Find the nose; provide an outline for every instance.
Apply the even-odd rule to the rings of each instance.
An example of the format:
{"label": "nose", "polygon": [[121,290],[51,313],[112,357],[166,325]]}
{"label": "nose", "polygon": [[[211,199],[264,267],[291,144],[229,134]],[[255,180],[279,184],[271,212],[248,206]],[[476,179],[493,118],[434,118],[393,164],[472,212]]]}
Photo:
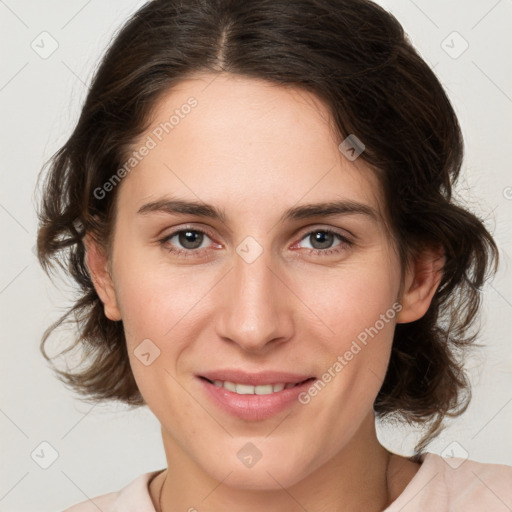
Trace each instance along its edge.
{"label": "nose", "polygon": [[234,255],[233,269],[223,281],[223,287],[217,307],[216,326],[218,335],[225,340],[235,343],[245,351],[255,353],[264,351],[272,346],[289,340],[292,336],[294,331],[293,310],[293,302],[291,293],[285,285],[286,277],[281,275],[277,266],[272,264],[270,251],[266,250],[255,261],[249,262],[237,254]]}

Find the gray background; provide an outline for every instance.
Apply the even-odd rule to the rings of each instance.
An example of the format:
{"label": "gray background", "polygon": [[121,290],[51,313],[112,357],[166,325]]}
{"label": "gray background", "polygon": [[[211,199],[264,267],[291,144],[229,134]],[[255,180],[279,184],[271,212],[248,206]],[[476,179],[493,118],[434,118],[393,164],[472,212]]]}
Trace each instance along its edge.
{"label": "gray background", "polygon": [[[140,473],[166,467],[158,423],[147,409],[131,411],[120,405],[89,405],[76,399],[50,372],[38,350],[42,331],[71,305],[73,286],[63,278],[53,285],[40,269],[33,252],[37,228],[34,189],[37,175],[43,163],[64,143],[74,125],[96,63],[118,26],[144,2],[88,0],[0,1],[0,33],[3,61],[0,72],[1,150],[0,224],[2,245],[0,265],[1,363],[0,431],[1,443],[0,511],[55,511],[88,498],[121,488]],[[449,426],[428,450],[448,456],[462,456],[484,462],[512,464],[512,351],[511,347],[512,287],[511,257],[512,251],[512,176],[509,151],[512,122],[511,30],[512,0],[429,0],[378,0],[397,16],[426,61],[432,66],[452,99],[467,142],[463,176],[457,192],[463,202],[482,216],[500,245],[502,264],[496,279],[485,286],[481,342],[487,346],[468,360],[473,384],[474,399],[468,411]],[[409,455],[418,436],[417,431],[379,426],[379,436],[388,448],[404,455]]]}

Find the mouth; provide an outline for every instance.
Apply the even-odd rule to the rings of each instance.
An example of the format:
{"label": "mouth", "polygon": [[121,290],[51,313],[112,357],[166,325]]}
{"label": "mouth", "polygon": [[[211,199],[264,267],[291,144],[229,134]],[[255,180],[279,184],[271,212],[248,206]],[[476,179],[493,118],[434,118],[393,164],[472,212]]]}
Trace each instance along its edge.
{"label": "mouth", "polygon": [[257,374],[250,374],[234,370],[226,370],[196,376],[203,393],[212,404],[222,412],[240,419],[253,422],[265,420],[299,404],[299,395],[307,391],[316,379],[315,377],[279,372],[264,372]]}
{"label": "mouth", "polygon": [[274,393],[278,393],[286,389],[290,389],[304,384],[315,379],[314,377],[307,378],[298,382],[281,382],[256,385],[246,384],[229,381],[217,380],[211,380],[200,375],[200,378],[219,388],[223,388],[231,392],[241,395],[269,395]]}

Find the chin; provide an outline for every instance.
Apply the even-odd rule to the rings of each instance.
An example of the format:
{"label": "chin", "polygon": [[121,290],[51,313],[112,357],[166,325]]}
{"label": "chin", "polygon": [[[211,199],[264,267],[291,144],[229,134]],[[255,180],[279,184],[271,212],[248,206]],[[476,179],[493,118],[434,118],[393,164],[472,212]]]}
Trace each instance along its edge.
{"label": "chin", "polygon": [[234,489],[247,490],[259,490],[263,491],[276,490],[282,490],[283,487],[288,488],[298,483],[308,475],[312,470],[312,463],[296,460],[290,457],[286,457],[266,456],[262,455],[261,459],[251,465],[246,466],[237,457],[233,458],[226,458],[221,465],[218,461],[209,461],[209,467],[202,466],[204,470],[209,473],[210,477]]}
{"label": "chin", "polygon": [[304,477],[304,475],[299,475],[296,471],[292,474],[281,471],[277,468],[265,470],[265,469],[256,470],[254,468],[250,469],[241,469],[233,470],[229,477],[225,477],[224,484],[234,489],[260,491],[280,491],[284,488],[288,488],[300,482]]}

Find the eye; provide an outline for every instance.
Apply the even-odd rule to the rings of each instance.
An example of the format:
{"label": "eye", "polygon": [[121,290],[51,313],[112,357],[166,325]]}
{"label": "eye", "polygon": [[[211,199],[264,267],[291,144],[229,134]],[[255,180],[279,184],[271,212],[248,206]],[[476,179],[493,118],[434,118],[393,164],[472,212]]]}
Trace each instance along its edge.
{"label": "eye", "polygon": [[194,230],[184,230],[177,233],[168,240],[171,241],[174,239],[183,247],[187,249],[196,249],[200,248],[203,243],[205,239],[205,233]]}
{"label": "eye", "polygon": [[198,229],[185,228],[176,231],[164,237],[159,242],[167,250],[172,253],[187,256],[195,255],[195,253],[201,253],[211,248],[207,242],[211,240],[207,233]]}
{"label": "eye", "polygon": [[[189,228],[184,228],[173,232],[159,240],[160,245],[164,247],[167,251],[176,255],[185,257],[202,256],[212,250],[214,247],[221,248],[221,245],[213,243],[211,237],[204,230]],[[324,256],[335,253],[340,253],[353,244],[348,238],[337,232],[330,229],[316,229],[305,234],[295,246],[304,249],[315,254]]]}
{"label": "eye", "polygon": [[347,238],[339,233],[329,229],[318,229],[309,232],[302,238],[298,245],[304,242],[310,246],[306,245],[305,248],[317,254],[327,255],[325,254],[339,253],[348,246],[352,245],[352,242]]}

